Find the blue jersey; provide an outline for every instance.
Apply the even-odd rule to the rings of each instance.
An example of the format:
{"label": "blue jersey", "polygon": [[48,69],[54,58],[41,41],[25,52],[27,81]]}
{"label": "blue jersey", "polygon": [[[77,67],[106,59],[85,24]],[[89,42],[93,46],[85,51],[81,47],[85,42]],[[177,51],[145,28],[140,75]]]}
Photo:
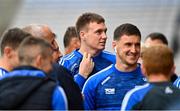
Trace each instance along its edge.
{"label": "blue jersey", "polygon": [[0,68],[0,77],[4,76],[7,72],[8,74],[8,71],[2,68]]}
{"label": "blue jersey", "polygon": [[110,66],[99,72],[88,79],[85,84],[82,91],[83,94],[85,99],[85,109],[90,110],[105,110],[103,109],[111,110],[116,109],[114,110],[119,110],[121,106],[122,101],[127,91],[128,91],[133,88],[137,85],[141,85],[145,83],[143,76],[141,72],[140,65],[133,71],[129,72],[122,72],[116,69],[115,66],[116,65],[110,65]]}
{"label": "blue jersey", "polygon": [[180,109],[179,103],[180,101],[180,90],[174,86],[169,82],[155,82],[153,83],[148,83],[144,85],[140,86],[137,87],[129,91],[125,96],[122,103],[121,111],[130,110],[173,110],[171,109],[175,110]]}
{"label": "blue jersey", "polygon": [[[83,77],[78,74],[79,73],[79,69],[80,63],[83,57],[83,56],[78,50],[74,50],[73,52],[69,54],[62,57],[59,63],[61,65],[68,69],[75,78],[75,80],[78,84],[80,87],[81,89],[83,85],[85,81],[85,79]],[[94,68],[91,74],[89,75],[92,75],[103,69],[116,62],[115,59],[115,55],[111,53],[106,51],[102,51],[98,56],[92,58],[95,65],[94,64]]]}
{"label": "blue jersey", "polygon": [[[55,88],[52,94],[52,102],[51,100],[52,105],[52,109],[55,110],[67,110],[67,101],[66,96],[63,89],[59,86],[55,87]],[[19,76],[23,77],[24,76],[28,77],[26,76],[44,77],[46,76],[44,72],[40,70],[35,69],[31,69],[31,71],[28,66],[28,69],[24,69],[16,70],[13,71],[8,73],[0,78],[0,80],[2,80],[6,78]],[[12,96],[14,96],[13,94]]]}

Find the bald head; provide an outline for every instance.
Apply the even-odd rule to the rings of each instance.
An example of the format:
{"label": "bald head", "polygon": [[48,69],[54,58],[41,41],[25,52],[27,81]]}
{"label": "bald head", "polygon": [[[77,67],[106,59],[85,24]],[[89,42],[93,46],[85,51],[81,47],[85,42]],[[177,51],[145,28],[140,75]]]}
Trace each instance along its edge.
{"label": "bald head", "polygon": [[32,24],[28,25],[23,28],[22,29],[22,30],[31,34],[32,36],[43,39],[50,43],[52,47],[53,51],[53,56],[54,62],[57,62],[58,61],[61,56],[62,58],[62,53],[60,52],[59,47],[55,39],[56,37],[56,36],[49,27],[48,25],[38,24]]}
{"label": "bald head", "polygon": [[22,29],[22,30],[31,34],[32,36],[44,39],[48,41],[49,43],[49,38],[51,37],[49,37],[50,35],[53,39],[55,36],[55,35],[48,26],[48,25],[35,24],[31,24],[23,28]]}

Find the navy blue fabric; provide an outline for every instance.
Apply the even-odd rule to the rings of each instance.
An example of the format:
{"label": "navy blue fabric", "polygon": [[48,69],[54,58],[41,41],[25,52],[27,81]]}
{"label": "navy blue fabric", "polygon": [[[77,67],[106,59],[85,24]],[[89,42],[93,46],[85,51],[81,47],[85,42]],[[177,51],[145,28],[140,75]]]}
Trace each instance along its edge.
{"label": "navy blue fabric", "polygon": [[[30,66],[21,66],[23,67],[19,67],[15,69],[14,70],[14,71],[8,73],[2,77],[0,79],[2,81],[6,81],[4,80],[10,79],[14,80],[14,83],[16,84],[9,84],[9,81],[8,81],[3,84],[7,83],[7,87],[6,90],[1,91],[0,95],[4,95],[4,93],[7,97],[11,97],[11,105],[17,104],[17,98],[20,102],[20,98],[25,98],[25,100],[27,95],[27,99],[24,103],[29,100],[31,101],[31,98],[29,98],[31,93],[34,95],[36,95],[36,92],[27,92],[30,91],[31,91],[30,86],[37,82],[39,81],[37,80],[44,80],[49,79],[45,76],[47,75],[42,71]],[[56,109],[62,110],[67,109],[67,102],[66,97],[64,93],[64,92],[61,87],[57,85],[54,81],[49,81],[49,82],[53,83],[49,86],[54,89],[52,89],[52,94],[50,89],[49,88],[50,92],[51,93],[47,93],[47,97],[52,99],[49,101],[51,108],[52,109],[58,110]],[[41,86],[37,91],[41,90],[43,94],[43,91],[47,92],[45,91],[47,90],[41,89]],[[0,96],[1,98],[1,100],[6,100],[6,97],[2,96]],[[29,81],[26,81],[20,78],[25,78]],[[10,93],[5,93],[4,91],[8,91]],[[32,109],[35,107],[29,107],[28,108]],[[1,85],[1,89],[2,88],[5,86]],[[43,87],[46,84],[42,84]],[[47,98],[43,96],[42,98]],[[22,102],[24,99],[21,100]],[[33,91],[35,89],[31,90]],[[34,97],[33,95],[32,99]],[[7,103],[8,102],[4,103],[7,104]],[[38,106],[37,104],[37,106],[36,109]],[[28,88],[29,86],[29,90]],[[38,92],[37,94],[39,94]],[[12,86],[14,87],[11,87]],[[26,88],[28,89],[25,89]],[[24,90],[26,91],[23,91]]]}
{"label": "navy blue fabric", "polygon": [[57,81],[59,85],[63,88],[66,94],[68,101],[68,109],[71,110],[83,110],[84,108],[83,104],[83,100],[82,96],[81,91],[76,82],[74,81],[72,76],[71,76],[69,71],[65,68],[64,67],[59,65],[60,64],[53,64],[53,68],[52,72],[49,72],[51,73],[47,75],[51,76],[49,77]]}

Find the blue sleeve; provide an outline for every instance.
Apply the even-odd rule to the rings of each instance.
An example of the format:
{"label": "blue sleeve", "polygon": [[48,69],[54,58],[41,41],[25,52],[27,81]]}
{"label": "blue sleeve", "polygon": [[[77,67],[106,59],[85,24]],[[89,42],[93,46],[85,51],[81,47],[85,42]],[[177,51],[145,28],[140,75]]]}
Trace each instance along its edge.
{"label": "blue sleeve", "polygon": [[87,80],[85,84],[84,85],[82,92],[84,97],[84,109],[87,110],[95,110],[96,109],[95,106],[95,88],[96,90],[95,86],[92,81]]}
{"label": "blue sleeve", "polygon": [[67,60],[62,57],[59,62],[59,65],[61,65],[66,68],[68,69],[69,63]]}
{"label": "blue sleeve", "polygon": [[129,92],[125,95],[125,96],[122,103],[121,110],[122,111],[131,110],[133,106],[137,103],[136,97],[133,93]]}
{"label": "blue sleeve", "polygon": [[78,85],[81,90],[82,90],[84,84],[86,80],[84,77],[79,74],[77,74],[74,76],[74,80]]}
{"label": "blue sleeve", "polygon": [[58,86],[59,87],[56,87],[53,93],[52,104],[53,110],[67,110],[68,108],[67,99],[65,94],[62,88]]}
{"label": "blue sleeve", "polygon": [[180,88],[180,77],[178,77],[173,84],[177,87]]}
{"label": "blue sleeve", "polygon": [[121,111],[131,110],[133,107],[133,106],[137,104],[141,101],[142,101],[147,92],[152,88],[152,85],[151,85],[147,83],[147,84],[140,86],[138,86],[131,90],[127,92],[123,100],[121,108]]}

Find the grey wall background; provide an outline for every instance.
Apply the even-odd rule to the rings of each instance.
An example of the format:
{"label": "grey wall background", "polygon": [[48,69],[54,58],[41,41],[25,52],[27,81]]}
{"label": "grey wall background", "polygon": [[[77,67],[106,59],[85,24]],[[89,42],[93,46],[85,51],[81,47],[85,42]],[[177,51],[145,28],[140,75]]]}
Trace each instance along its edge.
{"label": "grey wall background", "polygon": [[[114,29],[119,25],[123,23],[131,23],[137,26],[140,30],[142,34],[142,41],[144,40],[145,36],[152,32],[160,32],[167,36],[170,46],[174,46],[176,50],[176,57],[175,59],[177,67],[176,72],[180,75],[180,53],[178,47],[179,43],[179,28],[180,20],[178,21],[178,17],[180,12],[178,8],[180,8],[180,0],[21,0],[14,2],[9,2],[14,0],[0,0],[0,14],[6,15],[10,15],[11,20],[5,19],[8,24],[7,27],[22,27],[28,24],[36,23],[43,24],[48,24],[52,29],[58,36],[57,40],[60,47],[61,51],[63,51],[63,36],[67,26],[75,25],[75,22],[79,15],[85,12],[94,12],[99,14],[103,16],[106,20],[106,24],[108,28],[108,32],[107,33],[108,37],[108,41],[106,46],[106,50],[113,52],[112,46],[111,46],[113,34]],[[14,13],[7,14],[6,9],[1,10],[3,6],[8,7],[9,5],[13,5],[7,9],[11,9]],[[178,32],[176,35],[173,33]],[[15,7],[17,8],[10,8]]]}

